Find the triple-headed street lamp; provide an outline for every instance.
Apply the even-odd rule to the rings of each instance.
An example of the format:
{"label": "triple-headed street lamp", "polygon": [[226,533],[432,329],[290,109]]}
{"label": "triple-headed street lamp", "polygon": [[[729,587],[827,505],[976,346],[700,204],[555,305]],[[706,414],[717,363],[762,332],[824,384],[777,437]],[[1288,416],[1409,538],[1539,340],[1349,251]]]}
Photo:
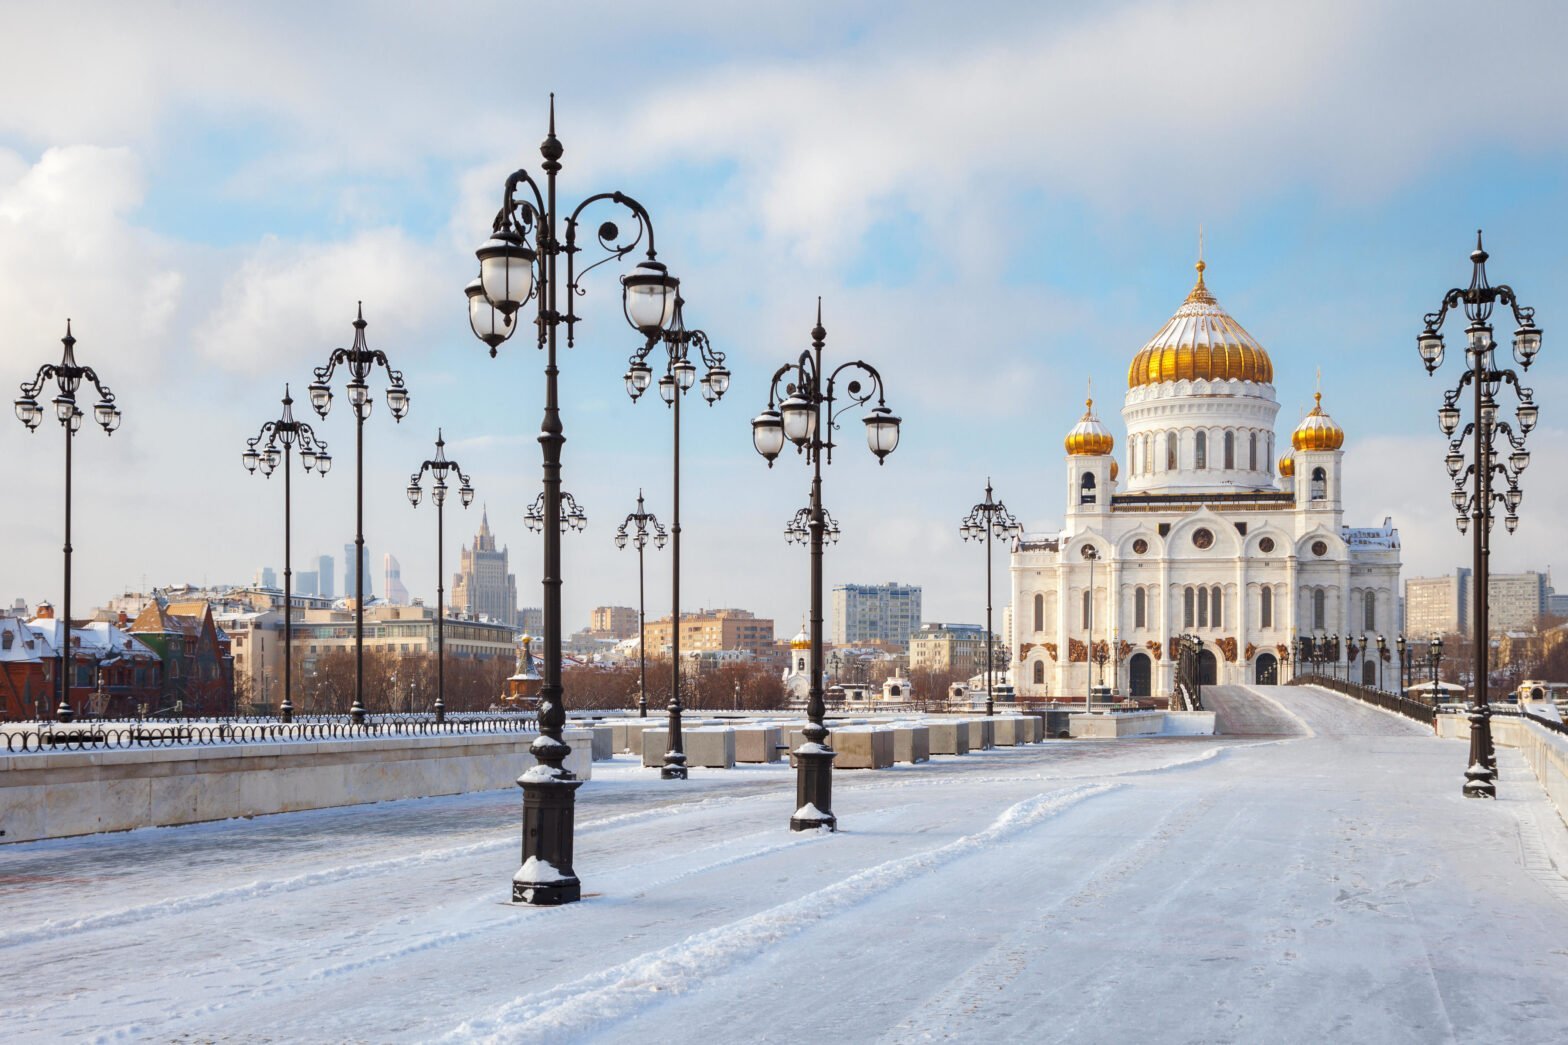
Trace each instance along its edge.
{"label": "triple-headed street lamp", "polygon": [[388,383],[386,395],[389,410],[397,423],[407,413],[410,399],[401,371],[392,368],[384,352],[369,349],[365,337],[366,323],[360,301],[354,327],[355,333],[351,348],[335,348],[325,365],[314,369],[314,380],[309,390],[312,406],[323,420],[330,410],[333,395],[329,382],[340,365],[347,371],[346,392],[356,420],[356,479],[355,598],[355,687],[350,719],[357,724],[364,722],[366,711],[363,699],[364,575],[365,560],[363,523],[364,463],[363,430],[374,404],[367,380],[378,366],[386,372]]}
{"label": "triple-headed street lamp", "polygon": [[32,432],[41,422],[44,412],[38,401],[47,380],[55,380],[58,393],[52,400],[56,417],[65,431],[65,500],[64,515],[63,620],[58,631],[59,683],[60,696],[55,717],[68,724],[75,717],[68,698],[68,666],[71,654],[72,545],[71,540],[72,494],[72,448],[75,434],[80,429],[84,413],[76,403],[76,394],[84,378],[98,391],[99,399],[93,409],[94,420],[110,435],[120,426],[121,414],[113,394],[92,368],[78,365],[74,352],[75,341],[68,318],[61,363],[41,365],[32,382],[21,384],[21,394],[14,402],[16,416]]}
{"label": "triple-headed street lamp", "polygon": [[[558,531],[562,536],[569,531],[582,532],[586,527],[588,520],[584,511],[578,504],[572,494],[563,491],[559,498],[559,516]],[[537,533],[545,530],[546,511],[546,496],[542,492],[525,512],[524,518],[525,526],[530,532]]]}
{"label": "triple-headed street lamp", "polygon": [[644,549],[651,539],[657,548],[662,549],[667,541],[666,530],[653,514],[645,510],[643,492],[639,490],[636,512],[629,514],[617,530],[614,540],[617,548],[624,549],[630,541],[637,550],[639,587],[639,717],[647,717],[645,601]]}
{"label": "triple-headed street lamp", "polygon": [[[807,713],[809,718],[797,756],[797,808],[790,821],[791,830],[836,829],[837,822],[831,808],[832,764],[835,756],[824,720],[822,608],[822,551],[828,525],[821,498],[821,472],[825,457],[830,464],[838,415],[852,406],[864,407],[875,396],[877,404],[864,419],[868,446],[880,463],[897,447],[901,421],[886,406],[882,375],[868,363],[858,360],[843,364],[826,375],[822,369],[826,332],[822,325],[820,298],[810,349],[802,352],[796,361],[780,367],[771,378],[767,408],[752,421],[754,447],[771,465],[789,440],[814,468],[806,527],[810,538],[810,673]],[[848,402],[836,413],[833,406],[839,397],[838,381],[850,377],[841,396]]]}
{"label": "triple-headed street lamp", "polygon": [[[588,206],[605,201],[626,208],[635,224],[626,236],[611,220],[598,225],[595,238],[606,255],[583,269],[581,275],[612,259],[623,259],[647,239],[647,256],[623,281],[623,311],[629,323],[645,337],[654,337],[669,328],[674,317],[678,282],[657,259],[651,218],[643,205],[618,191],[587,196],[562,222],[557,206],[556,181],[564,149],[555,132],[552,94],[549,132],[540,147],[544,185],[522,168],[506,177],[502,206],[492,224],[491,238],[478,250],[480,276],[466,287],[471,327],[493,354],[525,321],[521,311],[532,299],[536,304],[536,345],[546,352],[544,417],[539,438],[543,457],[542,527],[544,535],[544,672],[539,697],[539,735],[530,748],[538,764],[518,778],[524,792],[523,865],[513,878],[513,901],[541,906],[579,901],[582,886],[572,867],[575,790],[583,783],[562,764],[571,750],[562,737],[565,717],[561,679],[561,451],[565,438],[559,409],[557,351],[559,328],[565,324],[567,345],[574,344],[576,298],[583,293],[577,268],[579,220]],[[557,276],[563,256],[566,269],[564,287]],[[565,312],[558,305],[564,290]]]}
{"label": "triple-headed street lamp", "polygon": [[994,498],[991,483],[988,477],[984,501],[974,506],[968,516],[962,521],[960,529],[964,540],[984,541],[986,553],[986,664],[985,676],[987,717],[994,714],[993,681],[992,575],[991,560],[992,538],[1014,540],[1022,533],[1022,527],[999,499]]}
{"label": "triple-headed street lamp", "polygon": [[[1458,516],[1456,523],[1461,534],[1472,528],[1472,572],[1474,591],[1474,705],[1470,716],[1471,746],[1463,793],[1471,797],[1496,797],[1488,696],[1489,644],[1488,596],[1490,539],[1495,503],[1504,505],[1506,532],[1515,532],[1522,495],[1519,480],[1530,459],[1525,443],[1540,414],[1531,389],[1524,387],[1515,371],[1498,365],[1490,320],[1495,304],[1508,304],[1518,325],[1512,340],[1513,359],[1526,371],[1541,349],[1542,333],[1534,322],[1534,309],[1521,306],[1511,286],[1490,286],[1484,267],[1488,258],[1478,229],[1470,286],[1447,291],[1437,312],[1427,314],[1416,344],[1421,360],[1430,375],[1443,363],[1445,352],[1440,329],[1450,309],[1462,307],[1466,318],[1466,367],[1457,384],[1446,392],[1438,415],[1440,431],[1451,440],[1444,464],[1456,484],[1450,498]],[[1518,401],[1515,414],[1517,429],[1498,417],[1498,396],[1504,383],[1511,386]],[[1472,387],[1472,418],[1460,431],[1461,404],[1467,384]],[[1505,456],[1494,448],[1499,432],[1507,438],[1510,452]],[[1472,462],[1466,466],[1465,439],[1471,440]],[[1506,483],[1501,493],[1493,489],[1494,478]]]}
{"label": "triple-headed street lamp", "polygon": [[242,455],[242,463],[252,475],[259,469],[268,478],[281,465],[284,476],[284,533],[285,545],[284,568],[284,696],[279,710],[281,721],[292,722],[292,580],[291,557],[291,489],[292,455],[295,444],[299,446],[302,465],[307,472],[314,470],[323,477],[330,471],[332,460],[325,442],[317,437],[309,423],[297,421],[292,414],[293,401],[286,385],[279,419],[264,423],[256,436],[247,440],[247,448]]}
{"label": "triple-headed street lamp", "polygon": [[417,508],[422,496],[421,478],[428,471],[433,478],[432,500],[437,510],[437,553],[438,574],[436,615],[437,633],[438,679],[437,696],[434,706],[435,720],[443,723],[445,714],[444,691],[444,505],[448,489],[447,476],[454,473],[460,482],[459,493],[461,503],[464,510],[471,505],[475,494],[469,476],[463,472],[459,463],[445,457],[443,432],[438,428],[435,457],[425,461],[412,476],[406,492],[411,504]]}
{"label": "triple-headed street lamp", "polygon": [[660,775],[664,779],[686,779],[688,775],[681,731],[680,636],[681,523],[680,518],[680,464],[681,400],[698,380],[693,353],[706,369],[700,381],[703,397],[711,406],[718,401],[729,387],[730,373],[724,365],[724,354],[713,347],[704,330],[687,330],[683,315],[684,300],[677,294],[673,319],[664,331],[650,333],[644,346],[632,355],[624,380],[628,394],[635,403],[653,382],[653,368],[646,362],[657,344],[665,346],[663,374],[657,380],[660,397],[673,410],[671,551],[672,557],[671,697],[669,706],[667,751]]}

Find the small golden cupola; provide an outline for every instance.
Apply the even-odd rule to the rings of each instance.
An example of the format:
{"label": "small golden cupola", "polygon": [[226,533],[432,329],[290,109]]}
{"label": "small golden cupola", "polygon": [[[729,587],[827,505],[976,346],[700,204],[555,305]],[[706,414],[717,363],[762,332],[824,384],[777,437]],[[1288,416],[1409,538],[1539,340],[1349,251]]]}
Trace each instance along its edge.
{"label": "small golden cupola", "polygon": [[1321,391],[1315,394],[1315,406],[1304,418],[1292,434],[1292,445],[1296,451],[1328,451],[1339,450],[1343,444],[1346,433],[1321,408]]}
{"label": "small golden cupola", "polygon": [[1293,478],[1294,474],[1294,453],[1282,456],[1278,462],[1278,467],[1279,475],[1284,478]]}
{"label": "small golden cupola", "polygon": [[1090,456],[1109,455],[1113,451],[1115,443],[1114,437],[1093,412],[1093,401],[1090,397],[1086,402],[1086,412],[1065,438],[1064,444],[1067,454],[1075,456]]}

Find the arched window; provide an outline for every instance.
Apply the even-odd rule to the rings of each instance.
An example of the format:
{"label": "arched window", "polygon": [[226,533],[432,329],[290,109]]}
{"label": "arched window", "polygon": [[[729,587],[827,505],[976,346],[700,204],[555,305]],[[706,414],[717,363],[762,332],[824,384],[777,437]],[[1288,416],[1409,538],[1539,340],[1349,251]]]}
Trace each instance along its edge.
{"label": "arched window", "polygon": [[1210,595],[1211,607],[1211,621],[1213,627],[1218,628],[1223,627],[1222,604],[1222,590],[1218,585],[1211,589]]}
{"label": "arched window", "polygon": [[1365,593],[1364,600],[1364,626],[1367,631],[1375,631],[1377,626],[1376,621],[1376,592],[1370,590]]}
{"label": "arched window", "polygon": [[1141,629],[1147,626],[1146,590],[1140,587],[1135,589],[1134,598],[1134,627]]}
{"label": "arched window", "polygon": [[1326,470],[1321,467],[1315,467],[1311,473],[1310,496],[1311,500],[1326,500]]}
{"label": "arched window", "polygon": [[1228,430],[1224,434],[1223,455],[1224,453],[1224,468],[1228,470],[1234,469],[1235,465],[1235,435],[1233,431]]}
{"label": "arched window", "polygon": [[1036,660],[1033,666],[1033,682],[1038,685],[1044,684],[1044,665],[1043,661]]}
{"label": "arched window", "polygon": [[1178,470],[1178,440],[1177,433],[1171,432],[1166,434],[1166,471],[1174,471]]}
{"label": "arched window", "polygon": [[1197,628],[1205,628],[1209,626],[1209,602],[1206,589],[1200,587],[1196,591]]}
{"label": "arched window", "polygon": [[1097,499],[1095,478],[1091,472],[1084,472],[1080,484],[1080,504],[1095,504]]}
{"label": "arched window", "polygon": [[1082,594],[1082,615],[1083,627],[1088,628],[1092,626],[1092,593],[1090,589],[1086,588]]}
{"label": "arched window", "polygon": [[1195,469],[1200,470],[1207,469],[1207,433],[1199,430],[1196,434],[1195,449]]}
{"label": "arched window", "polygon": [[1273,628],[1273,598],[1272,587],[1265,586],[1261,589],[1260,600],[1260,628]]}
{"label": "arched window", "polygon": [[1183,598],[1183,627],[1188,628],[1194,627],[1194,589],[1190,586],[1184,589]]}
{"label": "arched window", "polygon": [[1044,630],[1044,595],[1038,593],[1034,596],[1033,603],[1033,631],[1040,632]]}
{"label": "arched window", "polygon": [[1254,431],[1249,434],[1249,469],[1253,471],[1258,470],[1258,441],[1257,432]]}
{"label": "arched window", "polygon": [[1317,588],[1312,591],[1312,608],[1313,630],[1318,631],[1326,630],[1326,594],[1324,589]]}
{"label": "arched window", "polygon": [[1143,472],[1146,476],[1152,474],[1154,470],[1153,454],[1154,450],[1154,438],[1152,434],[1146,434],[1143,438]]}

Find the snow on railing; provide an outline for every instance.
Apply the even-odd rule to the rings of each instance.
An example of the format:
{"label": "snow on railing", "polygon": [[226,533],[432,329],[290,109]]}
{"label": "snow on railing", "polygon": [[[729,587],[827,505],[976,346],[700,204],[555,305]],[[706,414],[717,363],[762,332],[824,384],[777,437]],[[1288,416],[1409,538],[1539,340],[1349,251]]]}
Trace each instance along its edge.
{"label": "snow on railing", "polygon": [[1429,725],[1435,725],[1436,709],[1420,701],[1410,699],[1397,694],[1361,685],[1331,676],[1314,674],[1298,674],[1287,684],[1294,685],[1313,685],[1328,689]]}
{"label": "snow on railing", "polygon": [[0,750],[7,754],[137,748],[357,740],[382,738],[524,733],[537,733],[536,716],[528,712],[501,716],[459,717],[448,716],[445,722],[409,715],[377,716],[357,725],[344,716],[314,716],[285,723],[275,719],[88,722],[19,728],[0,726]]}

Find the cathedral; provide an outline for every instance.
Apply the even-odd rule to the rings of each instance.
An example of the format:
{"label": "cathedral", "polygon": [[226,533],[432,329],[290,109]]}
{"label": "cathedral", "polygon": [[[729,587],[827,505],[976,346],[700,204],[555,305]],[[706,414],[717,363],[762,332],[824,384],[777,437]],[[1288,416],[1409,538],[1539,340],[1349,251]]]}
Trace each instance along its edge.
{"label": "cathedral", "polygon": [[[1398,633],[1399,537],[1389,519],[1381,527],[1346,527],[1341,497],[1344,432],[1324,410],[1321,392],[1275,464],[1275,424],[1278,408],[1269,353],[1220,306],[1204,282],[1205,263],[1199,260],[1197,281],[1179,310],[1132,359],[1122,414],[1126,430],[1125,475],[1114,455],[1117,440],[1097,416],[1092,399],[1066,438],[1066,511],[1060,532],[1024,534],[1011,555],[1013,681],[1020,698],[1081,697],[1093,684],[1132,697],[1168,696],[1174,688],[1175,646],[1183,634],[1203,639],[1200,669],[1205,684],[1282,682],[1298,637],[1340,635],[1339,657],[1349,659],[1349,645]],[[1371,656],[1357,660],[1365,679],[1375,679],[1376,663]]]}

